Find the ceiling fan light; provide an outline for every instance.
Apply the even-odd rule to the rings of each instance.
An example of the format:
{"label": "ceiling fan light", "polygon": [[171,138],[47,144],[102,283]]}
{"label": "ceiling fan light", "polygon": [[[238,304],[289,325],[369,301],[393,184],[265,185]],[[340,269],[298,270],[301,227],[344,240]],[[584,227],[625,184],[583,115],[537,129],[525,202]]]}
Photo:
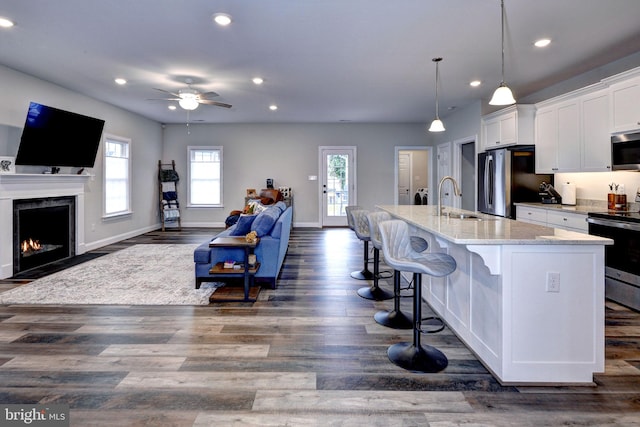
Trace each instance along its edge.
{"label": "ceiling fan light", "polygon": [[195,110],[198,106],[199,104],[195,97],[196,96],[190,96],[188,97],[182,97],[178,102],[181,107],[182,108],[186,110]]}
{"label": "ceiling fan light", "polygon": [[428,130],[430,132],[441,132],[445,131],[445,128],[442,121],[438,118],[434,119],[430,126]]}
{"label": "ceiling fan light", "polygon": [[516,103],[516,100],[514,99],[512,91],[506,86],[503,81],[495,91],[489,103],[491,105],[495,105],[499,106],[506,105],[510,105]]}

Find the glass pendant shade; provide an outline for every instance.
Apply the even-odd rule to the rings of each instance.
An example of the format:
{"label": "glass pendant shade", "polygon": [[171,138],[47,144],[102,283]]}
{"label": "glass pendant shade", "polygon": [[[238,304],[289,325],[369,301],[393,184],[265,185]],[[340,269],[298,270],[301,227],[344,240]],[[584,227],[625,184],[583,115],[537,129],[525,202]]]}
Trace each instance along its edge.
{"label": "glass pendant shade", "polygon": [[495,91],[489,103],[491,105],[498,105],[496,106],[509,105],[514,104],[516,101],[513,96],[512,91],[502,82],[498,88]]}
{"label": "glass pendant shade", "polygon": [[502,80],[499,86],[495,91],[489,103],[491,105],[503,106],[504,105],[510,105],[516,103],[516,101],[511,90],[507,87],[504,81],[504,67],[505,63],[504,56],[504,36],[505,26],[504,19],[505,15],[504,6],[504,0],[501,0],[501,46],[502,50],[501,55]]}
{"label": "glass pendant shade", "polygon": [[428,130],[431,132],[440,132],[445,131],[445,128],[442,121],[438,118],[434,119],[430,126]]}

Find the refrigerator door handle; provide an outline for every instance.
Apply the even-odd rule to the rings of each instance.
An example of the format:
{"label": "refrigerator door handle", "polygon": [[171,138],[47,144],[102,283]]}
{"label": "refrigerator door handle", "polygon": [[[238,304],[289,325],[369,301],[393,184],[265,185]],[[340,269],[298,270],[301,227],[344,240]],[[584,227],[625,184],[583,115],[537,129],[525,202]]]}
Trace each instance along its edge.
{"label": "refrigerator door handle", "polygon": [[488,155],[485,160],[485,203],[488,208],[492,210],[494,201],[494,173],[495,175],[493,157],[492,155]]}

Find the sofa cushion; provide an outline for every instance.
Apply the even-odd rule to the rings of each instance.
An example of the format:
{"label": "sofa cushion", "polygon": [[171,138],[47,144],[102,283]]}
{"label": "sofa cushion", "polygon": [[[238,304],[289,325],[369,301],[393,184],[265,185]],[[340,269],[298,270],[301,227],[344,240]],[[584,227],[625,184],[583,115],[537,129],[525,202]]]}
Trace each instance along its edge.
{"label": "sofa cushion", "polygon": [[282,212],[284,212],[287,208],[286,202],[280,201],[273,205],[278,208]]}
{"label": "sofa cushion", "polygon": [[234,228],[229,235],[236,236],[243,236],[247,234],[251,231],[251,227],[254,221],[258,215],[248,215],[242,214],[238,219]]}
{"label": "sofa cushion", "polygon": [[276,222],[281,213],[279,209],[275,207],[271,207],[258,214],[251,225],[250,231],[255,231],[258,237],[261,237],[269,234]]}

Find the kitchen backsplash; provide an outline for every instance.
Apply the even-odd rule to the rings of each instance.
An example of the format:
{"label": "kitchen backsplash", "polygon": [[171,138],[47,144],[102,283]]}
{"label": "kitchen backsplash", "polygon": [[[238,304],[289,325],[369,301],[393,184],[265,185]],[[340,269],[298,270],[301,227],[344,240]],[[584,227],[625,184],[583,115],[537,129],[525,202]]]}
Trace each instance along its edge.
{"label": "kitchen backsplash", "polygon": [[[604,201],[606,205],[607,195],[610,191],[609,185],[612,183],[618,184],[618,193],[627,195],[627,201],[632,204],[632,209],[634,209],[636,192],[640,187],[640,172],[600,172],[586,173],[557,173],[554,177],[555,187],[559,188],[562,183],[570,182],[576,185],[576,198],[579,204],[581,200]],[[620,191],[623,186],[625,191]]]}

